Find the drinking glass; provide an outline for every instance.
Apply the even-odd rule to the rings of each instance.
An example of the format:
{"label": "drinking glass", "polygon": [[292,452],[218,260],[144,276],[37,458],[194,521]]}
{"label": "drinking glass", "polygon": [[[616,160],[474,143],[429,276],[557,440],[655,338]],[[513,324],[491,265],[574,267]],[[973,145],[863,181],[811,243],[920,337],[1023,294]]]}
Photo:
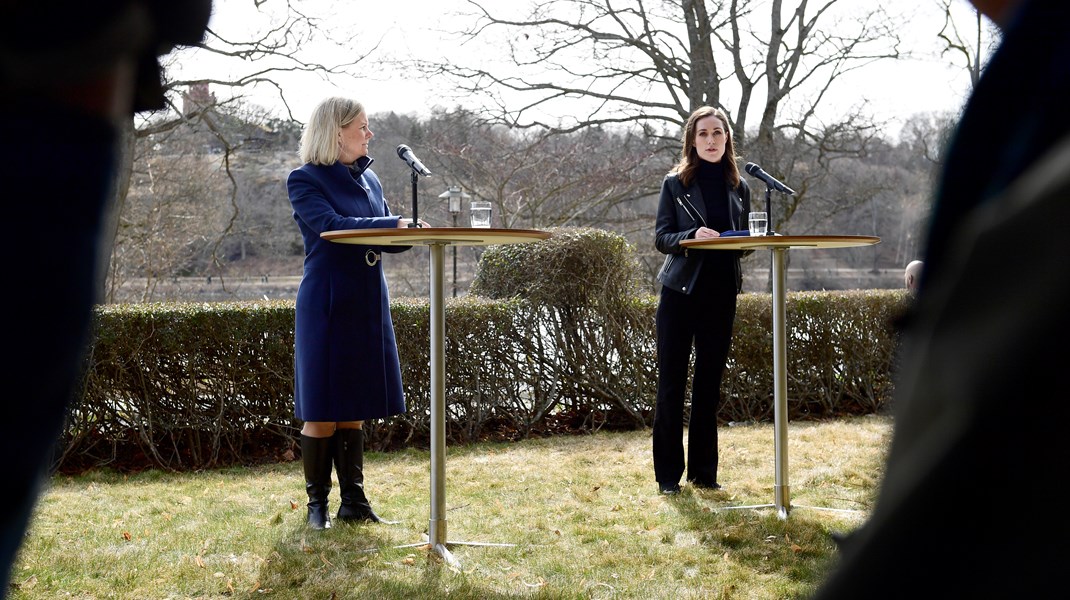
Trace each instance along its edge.
{"label": "drinking glass", "polygon": [[471,227],[476,228],[489,228],[491,225],[491,203],[487,201],[472,201],[470,204],[470,211]]}
{"label": "drinking glass", "polygon": [[762,211],[758,211],[754,212],[750,212],[748,226],[750,236],[763,236],[767,234],[768,228],[768,217],[766,212]]}

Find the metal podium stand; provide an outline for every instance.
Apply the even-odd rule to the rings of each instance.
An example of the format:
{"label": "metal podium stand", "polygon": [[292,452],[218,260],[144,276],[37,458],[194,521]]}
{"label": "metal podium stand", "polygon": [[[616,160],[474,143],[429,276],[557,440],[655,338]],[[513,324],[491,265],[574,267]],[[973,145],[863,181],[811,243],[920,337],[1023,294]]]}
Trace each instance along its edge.
{"label": "metal podium stand", "polygon": [[408,545],[412,547],[426,545],[453,566],[460,565],[448,548],[454,545],[493,546],[513,546],[513,544],[452,541],[447,541],[447,521],[445,517],[445,394],[444,284],[443,286],[445,246],[514,244],[542,240],[551,237],[548,232],[533,230],[482,228],[411,228],[338,230],[321,233],[321,237],[332,242],[384,246],[406,246],[425,245],[430,248],[430,379],[431,421],[431,464],[430,517],[427,541]]}
{"label": "metal podium stand", "polygon": [[735,236],[731,237],[684,240],[680,245],[689,249],[730,250],[751,250],[768,248],[772,253],[772,308],[774,379],[774,437],[775,473],[774,502],[770,504],[730,507],[725,508],[776,508],[779,518],[786,519],[791,509],[788,470],[787,425],[788,418],[787,397],[786,315],[785,310],[786,287],[785,254],[790,248],[839,248],[863,246],[879,243],[880,237],[868,236],[799,235],[767,235],[763,236]]}

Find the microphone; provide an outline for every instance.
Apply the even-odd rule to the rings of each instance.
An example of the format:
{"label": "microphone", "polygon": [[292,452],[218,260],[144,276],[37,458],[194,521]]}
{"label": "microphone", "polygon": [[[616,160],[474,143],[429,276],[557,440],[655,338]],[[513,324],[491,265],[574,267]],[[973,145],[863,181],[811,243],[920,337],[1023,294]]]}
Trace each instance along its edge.
{"label": "microphone", "polygon": [[754,163],[746,163],[745,168],[746,173],[763,181],[770,187],[780,192],[790,195],[795,195],[795,191],[785,185],[767,173]]}
{"label": "microphone", "polygon": [[406,162],[415,173],[425,176],[430,176],[432,175],[431,171],[427,169],[413,153],[410,147],[404,144],[397,145],[397,155]]}

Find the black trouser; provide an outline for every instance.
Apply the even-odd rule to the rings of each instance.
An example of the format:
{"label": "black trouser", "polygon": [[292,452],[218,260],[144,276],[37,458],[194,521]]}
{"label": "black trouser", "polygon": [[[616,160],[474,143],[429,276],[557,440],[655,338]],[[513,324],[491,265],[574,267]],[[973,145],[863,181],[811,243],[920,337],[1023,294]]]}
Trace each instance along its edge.
{"label": "black trouser", "polygon": [[685,469],[683,445],[683,417],[688,371],[692,348],[695,352],[694,378],[692,382],[691,409],[688,431],[687,479],[711,483],[717,482],[718,453],[717,446],[717,416],[720,400],[720,387],[730,346],[736,307],[736,288],[733,276],[714,279],[688,296],[667,288],[662,289],[656,316],[658,384],[653,430],[653,457],[656,481],[665,484],[678,483]]}

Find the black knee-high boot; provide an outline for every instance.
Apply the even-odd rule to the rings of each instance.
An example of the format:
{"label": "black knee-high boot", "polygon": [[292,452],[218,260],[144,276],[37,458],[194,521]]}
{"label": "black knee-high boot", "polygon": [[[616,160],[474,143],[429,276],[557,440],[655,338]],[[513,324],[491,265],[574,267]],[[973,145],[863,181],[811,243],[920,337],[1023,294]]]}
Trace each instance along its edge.
{"label": "black knee-high boot", "polygon": [[314,529],[324,529],[332,527],[329,512],[328,499],[331,488],[331,474],[332,460],[334,453],[334,437],[319,438],[311,437],[301,434],[300,440],[308,500],[308,525]]}
{"label": "black knee-high boot", "polygon": [[341,502],[336,518],[341,521],[365,521],[378,522],[382,521],[374,512],[365,494],[363,482],[363,431],[359,429],[337,429],[335,435],[337,439],[335,458],[335,463],[339,484]]}

